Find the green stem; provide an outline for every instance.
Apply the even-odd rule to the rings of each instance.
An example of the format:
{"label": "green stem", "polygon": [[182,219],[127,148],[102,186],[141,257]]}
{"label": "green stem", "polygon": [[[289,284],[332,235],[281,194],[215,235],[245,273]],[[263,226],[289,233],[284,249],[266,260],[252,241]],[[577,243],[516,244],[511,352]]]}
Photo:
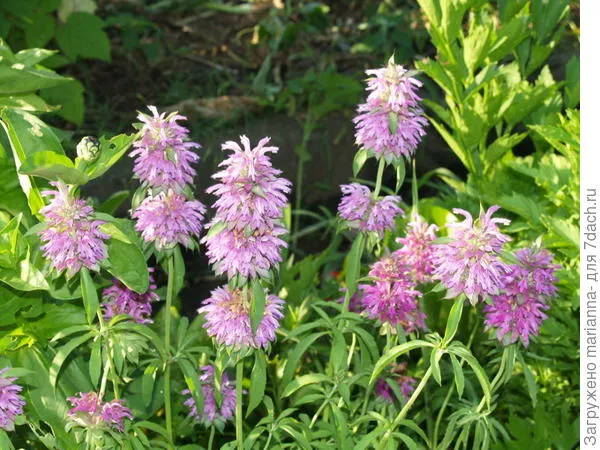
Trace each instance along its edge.
{"label": "green stem", "polygon": [[418,186],[416,172],[416,161],[414,157],[412,160],[412,200],[413,204],[412,204],[414,212],[418,213]]}
{"label": "green stem", "polygon": [[[113,386],[113,392],[116,399],[120,398],[118,384],[118,379],[112,358],[111,353],[111,349],[110,344],[108,338],[106,339],[107,361],[109,366],[110,372],[111,381]],[[100,332],[103,337],[107,337],[106,335],[106,326],[100,308],[97,311],[97,317],[99,322],[100,328]]]}
{"label": "green stem", "polygon": [[237,364],[236,369],[236,411],[235,415],[236,431],[236,441],[238,450],[243,450],[243,428],[242,405],[242,396],[243,388],[242,390],[243,374],[243,359],[240,359]]}
{"label": "green stem", "polygon": [[391,432],[395,430],[399,424],[406,416],[408,412],[417,399],[427,383],[432,374],[432,370],[430,366],[425,373],[419,384],[415,390],[394,421],[392,425]]}
{"label": "green stem", "polygon": [[211,429],[208,444],[208,450],[212,450],[214,437],[215,433],[215,427],[214,425],[210,427],[212,428]]}
{"label": "green stem", "polygon": [[165,332],[164,339],[167,356],[164,381],[164,392],[165,414],[166,425],[167,433],[170,443],[173,444],[173,431],[172,422],[171,399],[171,393],[170,378],[171,372],[170,368],[171,364],[171,310],[174,292],[174,280],[175,276],[174,271],[174,260],[173,256],[168,256],[168,276],[167,295],[165,309]]}
{"label": "green stem", "polygon": [[384,158],[382,157],[379,161],[376,183],[375,189],[373,193],[373,197],[376,198],[378,197],[381,189],[383,177],[383,173],[385,168],[386,163]]}

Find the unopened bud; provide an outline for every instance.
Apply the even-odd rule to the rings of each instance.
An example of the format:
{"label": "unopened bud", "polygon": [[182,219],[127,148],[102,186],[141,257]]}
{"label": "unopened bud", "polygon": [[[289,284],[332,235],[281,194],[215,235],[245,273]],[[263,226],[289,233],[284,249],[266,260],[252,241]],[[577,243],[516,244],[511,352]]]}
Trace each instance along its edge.
{"label": "unopened bud", "polygon": [[91,136],[86,136],[81,139],[76,148],[77,152],[77,156],[86,162],[93,162],[98,158],[100,150],[100,146],[99,142],[95,137]]}

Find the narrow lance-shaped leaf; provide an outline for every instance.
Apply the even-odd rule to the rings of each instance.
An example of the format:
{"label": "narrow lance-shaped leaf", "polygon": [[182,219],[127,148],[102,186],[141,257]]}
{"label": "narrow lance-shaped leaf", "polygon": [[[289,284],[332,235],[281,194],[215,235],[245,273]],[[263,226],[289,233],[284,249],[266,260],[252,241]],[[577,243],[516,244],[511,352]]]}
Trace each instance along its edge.
{"label": "narrow lance-shaped leaf", "polygon": [[348,258],[346,270],[346,275],[345,279],[346,283],[347,295],[352,296],[356,291],[356,282],[360,274],[360,263],[364,247],[364,236],[362,232],[358,234],[347,257]]}
{"label": "narrow lance-shaped leaf", "polygon": [[265,354],[259,350],[255,352],[255,363],[251,373],[251,384],[249,392],[249,398],[246,413],[246,417],[260,404],[263,399],[266,385],[267,365]]}
{"label": "narrow lance-shaped leaf", "polygon": [[421,340],[413,340],[397,346],[393,347],[383,354],[381,358],[376,363],[370,379],[369,384],[373,384],[382,371],[393,361],[403,354],[415,349],[422,347],[428,347],[433,348],[435,344]]}
{"label": "narrow lance-shaped leaf", "polygon": [[446,326],[444,337],[444,343],[447,344],[453,339],[457,331],[460,321],[464,304],[465,298],[462,294],[455,300],[450,312]]}
{"label": "narrow lance-shaped leaf", "polygon": [[87,320],[91,325],[99,307],[99,300],[95,285],[87,268],[85,267],[81,267],[80,274],[82,294]]}
{"label": "narrow lance-shaped leaf", "polygon": [[251,327],[254,334],[263,319],[266,302],[266,295],[263,287],[259,280],[254,280],[252,287],[252,296],[250,308],[250,319]]}

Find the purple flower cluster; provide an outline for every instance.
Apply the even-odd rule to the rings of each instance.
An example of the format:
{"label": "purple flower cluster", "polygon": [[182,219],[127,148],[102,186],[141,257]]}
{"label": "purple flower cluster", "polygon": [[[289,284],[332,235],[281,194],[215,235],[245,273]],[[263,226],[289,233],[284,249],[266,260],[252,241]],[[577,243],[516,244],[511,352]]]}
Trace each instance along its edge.
{"label": "purple flower cluster", "polygon": [[204,403],[202,414],[198,413],[196,403],[188,389],[182,391],[182,395],[190,395],[183,404],[189,408],[189,416],[193,417],[196,421],[202,423],[207,426],[211,425],[216,421],[224,422],[232,418],[235,412],[236,402],[236,395],[235,384],[231,382],[227,373],[222,373],[220,391],[222,398],[221,405],[217,404],[215,396],[215,383],[216,383],[213,366],[207,365],[200,368],[201,373],[198,377],[202,388],[202,392]]}
{"label": "purple flower cluster", "polygon": [[425,329],[425,315],[419,308],[418,298],[422,295],[415,287],[414,281],[410,278],[409,268],[404,261],[401,254],[395,252],[375,263],[371,268],[369,276],[375,283],[360,285],[362,292],[362,303],[365,311],[370,318],[386,322],[394,326],[400,324],[406,333],[412,332],[418,328]]}
{"label": "purple flower cluster", "polygon": [[431,280],[434,268],[433,259],[433,248],[432,243],[437,239],[436,232],[439,228],[435,225],[429,225],[419,214],[412,214],[411,220],[407,225],[407,235],[403,238],[397,238],[396,242],[403,245],[396,253],[401,256],[405,263],[409,268],[410,275],[413,280],[420,283],[427,282]]}
{"label": "purple flower cluster", "polygon": [[510,220],[502,218],[492,218],[493,214],[498,210],[500,206],[491,206],[486,213],[482,211],[478,219],[474,221],[470,213],[461,209],[454,209],[453,212],[464,216],[465,220],[461,222],[448,224],[450,243],[434,244],[434,275],[448,290],[449,297],[456,297],[463,292],[473,304],[489,295],[495,295],[500,292],[503,278],[509,273],[510,269],[500,258],[502,246],[511,239],[499,231],[497,224],[509,225]]}
{"label": "purple flower cluster", "polygon": [[556,295],[557,291],[555,283],[557,279],[554,273],[560,266],[552,264],[552,255],[544,249],[536,249],[526,248],[514,252],[520,264],[510,264],[509,272],[505,278],[501,293],[492,296],[492,302],[484,307],[486,328],[496,330],[496,335],[499,341],[506,345],[514,343],[520,339],[526,348],[529,344],[530,335],[538,335],[540,325],[547,316],[543,311],[549,309],[548,300]]}
{"label": "purple flower cluster", "polygon": [[401,376],[394,379],[385,379],[381,378],[377,379],[375,386],[375,391],[378,396],[389,403],[394,403],[394,394],[389,382],[397,383],[400,389],[401,394],[405,401],[408,401],[414,389],[414,384],[416,384],[416,380],[414,378],[406,376]]}
{"label": "purple flower cluster", "polygon": [[416,148],[425,134],[425,129],[427,122],[419,105],[421,99],[416,92],[423,84],[414,78],[401,66],[394,63],[391,59],[387,67],[365,71],[369,76],[367,90],[371,91],[365,103],[358,106],[358,115],[354,120],[356,127],[355,139],[358,145],[369,150],[378,158],[383,157],[386,161],[390,162],[402,156],[409,157],[413,155]]}
{"label": "purple flower cluster", "polygon": [[134,158],[134,172],[147,190],[148,195],[131,214],[136,221],[136,230],[141,232],[144,241],[153,243],[158,251],[168,249],[180,244],[190,248],[193,244],[193,237],[200,235],[205,208],[200,202],[189,198],[185,192],[197,173],[192,166],[200,157],[191,150],[201,145],[189,141],[188,130],[176,122],[186,118],[175,113],[167,115],[159,114],[155,106],[149,106],[152,116],[141,114],[137,117],[144,123],[140,132],[141,136],[134,144],[135,150],[129,154]]}
{"label": "purple flower cluster", "polygon": [[207,254],[215,272],[219,275],[226,274],[230,279],[239,276],[245,278],[267,277],[271,268],[281,261],[280,251],[288,244],[280,237],[287,233],[281,222],[291,184],[289,181],[280,177],[281,171],[272,167],[268,153],[277,153],[278,147],[268,146],[270,138],[262,138],[254,149],[246,136],[241,136],[242,148],[237,142],[229,141],[222,145],[222,149],[231,152],[226,160],[219,164],[225,168],[212,177],[220,181],[206,191],[219,197],[213,206],[216,210],[215,218],[207,226],[210,230],[202,240],[207,246]]}
{"label": "purple flower cluster", "polygon": [[44,228],[40,233],[44,255],[59,273],[65,270],[68,278],[72,277],[84,266],[91,270],[99,270],[99,262],[107,258],[107,250],[104,241],[110,237],[102,232],[99,227],[105,222],[94,219],[94,209],[83,200],[75,197],[69,192],[68,186],[61,182],[50,182],[57,189],[42,192],[43,196],[51,198],[50,203],[39,211],[44,215]]}
{"label": "purple flower cluster", "polygon": [[159,114],[157,108],[153,106],[148,106],[153,116],[139,113],[138,118],[143,124],[140,132],[141,136],[133,145],[135,149],[130,153],[130,157],[135,157],[134,172],[141,182],[153,187],[158,187],[165,190],[172,189],[182,189],[188,183],[192,183],[196,171],[192,166],[200,157],[191,149],[200,148],[199,144],[189,141],[188,134],[189,130],[177,123],[178,120],[185,120],[185,117],[174,113],[167,115],[163,113]]}
{"label": "purple flower cluster", "polygon": [[19,394],[22,390],[22,387],[14,383],[18,379],[15,377],[10,377],[2,375],[9,369],[5,368],[0,371],[0,429],[8,431],[13,431],[15,418],[17,416],[23,414],[23,407],[25,406],[25,402]]}
{"label": "purple flower cluster", "polygon": [[69,417],[76,423],[84,427],[94,427],[102,424],[122,432],[124,431],[124,421],[126,418],[132,420],[133,416],[130,410],[123,405],[123,400],[114,400],[107,402],[102,401],[95,392],[88,392],[86,393],[79,393],[77,397],[70,397],[66,399],[74,406],[69,412]]}
{"label": "purple flower cluster", "polygon": [[205,210],[205,206],[197,200],[190,200],[183,194],[170,190],[166,192],[162,191],[155,195],[150,195],[144,199],[137,209],[133,212],[132,217],[137,220],[135,227],[141,234],[145,242],[153,242],[158,250],[173,248],[176,244],[181,244],[187,247],[192,247],[193,237],[200,234]]}
{"label": "purple flower cluster", "polygon": [[395,224],[395,220],[398,215],[404,214],[403,210],[399,207],[400,196],[389,195],[378,199],[374,199],[372,193],[368,187],[356,183],[352,183],[347,185],[341,185],[343,196],[338,207],[338,211],[341,218],[345,220],[349,228],[357,229],[361,231],[378,233],[381,238],[386,230],[394,229]]}
{"label": "purple flower cluster", "polygon": [[249,347],[266,349],[269,343],[275,340],[275,333],[283,316],[283,300],[274,295],[268,295],[262,320],[256,330],[254,334],[252,330],[250,320],[250,304],[249,293],[239,289],[231,290],[227,287],[220,287],[212,291],[211,297],[204,301],[203,305],[197,312],[205,315],[206,322],[204,326],[209,336],[214,337],[218,344],[238,348]]}
{"label": "purple flower cluster", "polygon": [[152,276],[154,269],[150,268],[149,271],[150,284],[148,289],[144,294],[139,294],[131,290],[118,280],[113,280],[113,285],[107,288],[103,292],[103,300],[102,307],[104,311],[104,318],[108,321],[115,316],[123,314],[131,316],[137,323],[144,324],[152,323],[151,315],[152,311],[152,303],[160,300],[159,295],[155,293],[157,287]]}

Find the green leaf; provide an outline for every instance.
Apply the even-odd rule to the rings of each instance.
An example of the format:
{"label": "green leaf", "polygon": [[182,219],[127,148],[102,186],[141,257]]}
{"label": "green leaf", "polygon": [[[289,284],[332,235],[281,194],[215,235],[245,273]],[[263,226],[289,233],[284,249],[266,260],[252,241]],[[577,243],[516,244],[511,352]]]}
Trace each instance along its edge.
{"label": "green leaf", "polygon": [[[52,151],[58,154],[64,154],[60,141],[48,126],[35,116],[24,111],[8,109],[4,109],[0,114],[2,120],[2,124],[8,136],[12,151],[16,169],[19,170],[28,157],[37,152],[44,151]],[[40,209],[45,205],[35,181],[28,175],[19,174],[18,177],[20,185],[28,200],[28,203],[32,214],[36,215]]]}
{"label": "green leaf", "polygon": [[28,93],[32,93],[40,89],[49,88],[65,84],[73,79],[61,76],[52,71],[45,69],[30,68],[20,63],[10,66],[0,65],[0,95],[8,95]]}
{"label": "green leaf", "polygon": [[56,32],[56,41],[63,52],[74,61],[79,57],[100,59],[106,61],[110,61],[110,42],[107,35],[103,30],[104,26],[104,22],[98,17],[85,12],[76,12],[69,15],[67,22],[63,25],[59,26]]}
{"label": "green leaf", "polygon": [[465,299],[463,295],[461,295],[455,300],[453,305],[450,311],[447,323],[443,340],[445,344],[448,344],[454,337],[458,328],[459,323],[461,319]]}
{"label": "green leaf", "polygon": [[458,345],[455,343],[448,348],[448,351],[465,360],[469,365],[475,374],[482,388],[486,402],[490,407],[491,403],[491,389],[489,380],[485,372],[477,360],[469,350],[462,345]]}
{"label": "green leaf", "polygon": [[454,378],[457,391],[459,398],[463,396],[465,382],[464,379],[464,375],[461,364],[458,361],[456,357],[452,354],[450,354],[450,357],[454,373]]}
{"label": "green leaf", "polygon": [[52,362],[48,372],[51,385],[56,389],[57,380],[64,363],[68,357],[74,350],[82,345],[92,338],[92,333],[88,333],[81,336],[76,337],[66,343],[66,344],[59,348]]}
{"label": "green leaf", "polygon": [[397,193],[404,182],[406,174],[406,171],[404,159],[400,158],[399,157],[397,164],[395,164],[396,168],[396,185],[395,192]]}
{"label": "green leaf", "polygon": [[523,40],[527,38],[529,34],[528,29],[529,21],[527,15],[519,15],[514,17],[507,23],[502,24],[502,25],[498,31],[496,38],[488,54],[491,61],[499,61],[514,50]]}
{"label": "green leaf", "polygon": [[80,271],[80,275],[82,294],[84,306],[88,323],[92,323],[97,313],[99,306],[99,300],[95,285],[89,271],[86,267],[82,267]]}
{"label": "green leaf", "polygon": [[[138,293],[144,293],[148,290],[149,284],[149,275],[145,257],[139,245],[139,238],[134,230],[133,223],[127,219],[113,219],[110,223],[116,227],[120,234],[113,237],[108,241],[108,259],[101,264],[113,275],[121,281],[129,288]],[[124,242],[122,236],[125,236],[129,242]]]}
{"label": "green leaf", "polygon": [[249,398],[246,413],[246,417],[260,404],[263,399],[265,390],[267,373],[267,366],[265,354],[261,351],[255,351],[255,363],[251,373],[251,384],[249,392]]}
{"label": "green leaf", "polygon": [[6,95],[0,96],[0,108],[6,108],[19,109],[27,111],[48,112],[55,111],[53,110],[57,109],[48,104],[40,97],[34,94],[19,94],[15,95]]}
{"label": "green leaf", "polygon": [[250,306],[250,321],[253,334],[257,332],[256,331],[263,319],[266,302],[266,295],[263,287],[259,279],[252,282],[252,298]]}
{"label": "green leaf", "polygon": [[441,375],[439,362],[443,353],[442,351],[438,349],[431,352],[430,357],[430,365],[432,370],[432,374],[434,378],[441,387],[441,379]]}
{"label": "green leaf", "polygon": [[301,339],[296,345],[290,353],[288,357],[281,380],[281,386],[285,387],[289,383],[293,376],[300,359],[311,345],[318,339],[328,332],[317,332],[319,333],[314,333]]}
{"label": "green leaf", "polygon": [[89,363],[89,370],[90,378],[94,386],[97,387],[100,378],[102,366],[102,348],[100,339],[93,342],[91,347],[91,351]]}
{"label": "green leaf", "polygon": [[18,173],[36,176],[53,181],[61,180],[68,184],[80,185],[85,184],[88,180],[87,175],[76,168],[67,156],[50,151],[41,151],[29,155],[20,168]]}
{"label": "green leaf", "polygon": [[145,368],[142,378],[142,398],[144,405],[149,406],[152,400],[157,371],[157,366],[150,365]]}
{"label": "green leaf", "polygon": [[32,14],[28,21],[23,28],[25,36],[25,40],[27,47],[33,48],[37,47],[41,48],[45,47],[54,35],[56,27],[55,19],[49,14],[41,12],[37,12]]}
{"label": "green leaf", "polygon": [[369,157],[369,151],[363,148],[359,150],[358,150],[355,155],[353,161],[353,173],[354,177],[356,177],[362,168]]}
{"label": "green leaf", "polygon": [[511,150],[517,145],[526,137],[527,137],[528,133],[520,133],[516,134],[508,135],[501,136],[494,141],[486,150],[485,154],[485,158],[488,165],[491,165],[500,160],[505,154]]}
{"label": "green leaf", "polygon": [[364,248],[364,235],[360,232],[357,236],[347,257],[345,282],[346,282],[347,295],[353,296],[356,291],[357,287],[357,281],[360,275],[361,259]]}
{"label": "green leaf", "polygon": [[126,190],[122,190],[114,193],[108,198],[99,205],[97,209],[98,212],[114,215],[117,210],[129,196],[130,191]]}
{"label": "green leaf", "polygon": [[398,116],[394,111],[390,111],[389,113],[388,111],[388,119],[389,129],[390,133],[392,136],[397,134],[398,128]]}
{"label": "green leaf", "polygon": [[135,139],[135,135],[120,134],[109,139],[102,137],[99,139],[100,143],[100,152],[97,160],[87,166],[87,174],[91,180],[100,177],[122,157],[129,148]]}
{"label": "green leaf", "polygon": [[415,349],[422,347],[434,348],[433,344],[429,342],[421,340],[413,340],[394,347],[385,352],[377,362],[374,367],[370,378],[369,385],[372,385],[383,370],[393,361],[403,354]]}
{"label": "green leaf", "polygon": [[326,375],[319,373],[311,373],[313,374],[304,375],[297,378],[293,380],[289,383],[281,394],[282,398],[288,397],[301,388],[312,384],[321,383],[329,383],[331,382],[330,378]]}
{"label": "green leaf", "polygon": [[457,156],[466,168],[472,171],[474,170],[467,154],[467,152],[462,146],[448,130],[442,125],[430,117],[428,115],[428,119],[446,142],[450,148]]}
{"label": "green leaf", "polygon": [[521,353],[522,352],[517,352],[516,356],[523,369],[524,376],[526,381],[528,392],[532,401],[533,408],[535,408],[537,401],[537,385],[534,377],[528,365],[525,361]]}
{"label": "green leaf", "polygon": [[348,353],[346,347],[346,342],[343,335],[340,331],[335,328],[332,328],[333,342],[330,356],[330,360],[332,364],[335,373],[336,373],[347,368],[347,363]]}
{"label": "green leaf", "polygon": [[202,388],[198,375],[191,363],[187,360],[182,358],[178,358],[177,361],[183,373],[186,384],[192,395],[196,404],[197,411],[204,411],[204,400]]}
{"label": "green leaf", "polygon": [[40,91],[40,95],[49,103],[54,106],[59,107],[57,114],[66,120],[80,126],[84,120],[84,96],[85,88],[78,80],[70,80],[70,82],[57,87],[44,89]]}

